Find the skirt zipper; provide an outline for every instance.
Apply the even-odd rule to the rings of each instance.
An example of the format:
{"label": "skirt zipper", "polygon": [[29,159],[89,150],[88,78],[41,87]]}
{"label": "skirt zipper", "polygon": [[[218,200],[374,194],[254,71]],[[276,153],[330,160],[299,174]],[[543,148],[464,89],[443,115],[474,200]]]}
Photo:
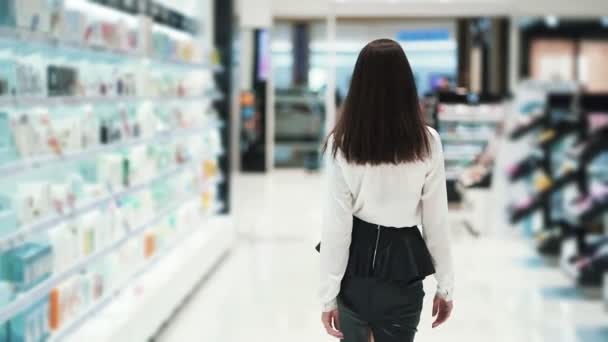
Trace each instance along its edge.
{"label": "skirt zipper", "polygon": [[374,251],[372,263],[372,271],[375,270],[376,259],[378,246],[379,242],[380,234],[381,230],[379,224],[377,227],[377,237]]}

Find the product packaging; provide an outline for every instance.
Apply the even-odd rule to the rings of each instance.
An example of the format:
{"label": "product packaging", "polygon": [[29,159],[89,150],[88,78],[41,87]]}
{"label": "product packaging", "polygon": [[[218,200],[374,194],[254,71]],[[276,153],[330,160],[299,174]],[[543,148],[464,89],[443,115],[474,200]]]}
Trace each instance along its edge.
{"label": "product packaging", "polygon": [[156,251],[156,234],[153,232],[147,232],[144,236],[144,256],[145,258],[149,258],[153,256]]}
{"label": "product packaging", "polygon": [[52,206],[50,191],[50,183],[42,181],[40,182],[34,182],[19,184],[17,192],[18,214],[20,224],[28,224],[41,219],[50,214]]}
{"label": "product packaging", "polygon": [[97,163],[97,177],[98,181],[105,184],[109,184],[112,188],[116,190],[121,189],[124,187],[125,172],[124,167],[125,160],[121,155],[115,154],[108,154],[99,157]]}
{"label": "product packaging", "polygon": [[78,77],[77,70],[71,67],[51,65],[47,66],[47,88],[49,96],[73,96],[76,92],[77,86],[77,79]]}
{"label": "product packaging", "polygon": [[0,61],[0,97],[12,96],[17,95],[19,87],[18,82],[17,72],[18,68],[18,63],[11,59],[2,58]]}
{"label": "product packaging", "polygon": [[50,334],[49,325],[49,300],[48,296],[45,296],[9,321],[9,341],[14,342],[42,342],[47,340]]}
{"label": "product packaging", "polygon": [[45,244],[31,243],[26,243],[5,253],[0,260],[2,271],[2,279],[12,283],[18,291],[27,291],[49,277],[52,271],[52,254],[51,247]]}
{"label": "product packaging", "polygon": [[16,24],[16,13],[15,2],[18,0],[0,0],[0,27],[14,27]]}
{"label": "product packaging", "polygon": [[0,165],[8,163],[13,161],[17,159],[17,150],[14,141],[10,123],[10,117],[8,112],[4,112],[0,110]]}
{"label": "product packaging", "polygon": [[97,146],[101,143],[100,130],[100,126],[99,121],[95,112],[92,106],[88,105],[81,109],[83,112],[80,118],[81,139],[80,146],[83,150],[90,149]]}
{"label": "product packaging", "polygon": [[0,237],[11,233],[17,230],[18,226],[17,217],[16,213],[13,207],[11,199],[7,196],[0,194]]}

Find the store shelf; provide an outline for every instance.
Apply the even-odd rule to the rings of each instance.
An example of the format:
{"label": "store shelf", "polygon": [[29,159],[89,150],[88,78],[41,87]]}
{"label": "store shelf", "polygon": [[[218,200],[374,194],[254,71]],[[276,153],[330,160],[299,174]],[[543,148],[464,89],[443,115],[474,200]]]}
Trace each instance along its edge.
{"label": "store shelf", "polygon": [[184,128],[171,131],[167,131],[161,132],[151,137],[147,137],[128,139],[124,141],[95,147],[81,151],[67,153],[59,156],[47,156],[21,160],[5,164],[0,166],[0,178],[13,176],[34,170],[64,163],[84,160],[89,159],[99,154],[109,152],[117,149],[128,148],[139,145],[146,144],[156,144],[172,140],[179,137],[180,138],[201,133],[208,129],[214,129],[222,127],[223,123],[219,122],[215,122],[204,128]]}
{"label": "store shelf", "polygon": [[48,342],[57,342],[62,341],[67,337],[74,332],[111,303],[114,300],[127,288],[131,285],[140,277],[147,272],[154,269],[158,262],[174,251],[177,247],[181,245],[206,223],[210,217],[218,214],[222,210],[222,205],[218,205],[210,214],[202,214],[200,221],[201,225],[193,227],[180,234],[181,235],[171,242],[169,246],[153,256],[134,271],[118,286],[111,290],[89,308],[84,311],[78,318],[68,323],[52,335]]}
{"label": "store shelf", "polygon": [[204,229],[195,229],[178,246],[154,262],[154,266],[147,269],[132,281],[115,296],[93,312],[80,322],[57,338],[53,336],[51,341],[79,342],[83,341],[94,342],[117,341],[149,341],[173,315],[202,280],[210,275],[229,252],[234,243],[236,237],[231,217],[223,215],[216,215],[208,219]]}
{"label": "store shelf", "polygon": [[4,237],[0,238],[0,252],[6,251],[18,245],[24,241],[30,236],[44,232],[53,228],[62,223],[69,222],[77,217],[92,211],[103,208],[110,204],[114,200],[118,200],[137,193],[149,188],[154,184],[159,181],[166,179],[184,171],[188,168],[193,166],[196,162],[192,161],[162,172],[149,181],[128,188],[100,199],[74,209],[69,212],[62,215],[53,216],[28,225],[24,228]]}
{"label": "store shelf", "polygon": [[212,101],[224,99],[222,93],[212,90],[203,95],[181,96],[170,96],[166,95],[152,96],[102,96],[90,97],[70,96],[48,97],[25,96],[21,97],[0,97],[0,107],[29,107],[38,106],[47,108],[54,107],[87,105],[112,104],[131,103],[152,102],[157,103],[170,102],[203,101],[209,100]]}
{"label": "store shelf", "polygon": [[471,152],[448,152],[444,153],[444,159],[448,161],[460,161],[458,160],[465,161],[470,161],[474,159],[481,151],[475,153]]}
{"label": "store shelf", "polygon": [[10,41],[16,43],[23,44],[23,42],[33,43],[42,45],[48,48],[63,50],[67,52],[74,51],[80,54],[84,52],[95,58],[128,59],[144,62],[149,62],[162,64],[170,66],[192,69],[210,70],[217,73],[223,72],[223,69],[219,66],[208,63],[200,63],[147,57],[142,54],[131,51],[112,49],[73,42],[65,42],[50,34],[41,32],[34,32],[22,29],[7,27],[0,27],[0,40]]}
{"label": "store shelf", "polygon": [[514,128],[510,134],[510,139],[515,140],[519,139],[531,132],[542,127],[546,124],[547,119],[543,114],[538,116],[534,117],[528,122],[524,124],[518,126]]}
{"label": "store shelf", "polygon": [[548,189],[541,191],[534,195],[532,202],[527,207],[518,209],[514,209],[510,214],[510,221],[514,223],[528,216],[537,210],[541,208],[542,205],[550,200],[551,195],[560,190],[565,186],[577,180],[578,178],[578,173],[574,171],[565,174],[553,182],[553,183]]}
{"label": "store shelf", "polygon": [[487,134],[474,134],[476,133],[468,134],[459,133],[457,134],[440,134],[442,141],[449,142],[488,142],[491,136]]}
{"label": "store shelf", "polygon": [[66,280],[82,271],[92,264],[103,259],[109,254],[122,246],[131,239],[142,234],[147,230],[157,224],[167,216],[182,206],[192,197],[199,195],[197,193],[190,194],[173,203],[166,208],[160,210],[154,217],[138,227],[129,231],[121,238],[115,241],[108,246],[76,263],[61,273],[53,275],[49,278],[26,293],[17,298],[12,302],[0,310],[0,325],[29,307],[51,292],[51,290]]}
{"label": "store shelf", "polygon": [[496,124],[502,121],[504,117],[497,115],[482,115],[460,114],[439,114],[439,120],[445,122],[455,122],[478,123],[487,123]]}

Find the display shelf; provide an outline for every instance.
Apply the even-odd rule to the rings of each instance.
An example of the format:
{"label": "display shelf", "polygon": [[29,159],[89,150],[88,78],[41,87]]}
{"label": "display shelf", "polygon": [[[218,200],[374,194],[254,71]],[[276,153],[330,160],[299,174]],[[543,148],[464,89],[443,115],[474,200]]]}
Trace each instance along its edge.
{"label": "display shelf", "polygon": [[0,40],[10,41],[14,43],[23,44],[23,42],[33,43],[60,50],[64,50],[67,52],[76,52],[80,54],[84,52],[95,58],[106,58],[134,60],[144,63],[151,62],[176,67],[195,69],[209,70],[218,73],[223,72],[223,67],[209,63],[200,63],[149,57],[137,52],[117,49],[112,49],[99,46],[87,45],[74,42],[66,42],[48,33],[27,31],[23,29],[7,27],[0,27]]}
{"label": "display shelf", "polygon": [[93,342],[118,341],[144,341],[153,340],[156,333],[175,313],[201,281],[212,274],[213,270],[217,267],[229,252],[234,243],[236,236],[231,216],[217,215],[208,219],[205,229],[195,229],[177,248],[156,261],[154,266],[129,283],[119,294],[74,328],[60,339],[52,337],[53,341],[78,342],[84,341]]}
{"label": "display shelf", "polygon": [[553,184],[547,189],[540,192],[533,196],[532,202],[527,206],[525,208],[515,209],[511,212],[510,219],[512,223],[514,223],[526,217],[542,207],[545,203],[549,201],[551,195],[560,190],[565,186],[577,180],[578,178],[578,172],[572,171],[563,175],[559,178],[553,182]]}
{"label": "display shelf", "polygon": [[97,209],[104,208],[114,200],[119,200],[137,193],[149,188],[154,184],[184,171],[190,167],[194,166],[197,161],[191,161],[162,172],[149,181],[124,189],[115,193],[111,193],[105,197],[69,211],[62,215],[58,215],[43,219],[37,222],[28,225],[24,228],[4,237],[0,238],[0,252],[6,251],[16,246],[27,239],[30,236],[44,232],[53,228],[62,223],[70,221],[77,217]]}
{"label": "display shelf", "polygon": [[478,123],[489,123],[496,124],[502,121],[503,119],[502,115],[491,115],[487,114],[485,115],[463,114],[455,114],[439,114],[439,120],[446,122],[455,122]]}
{"label": "display shelf", "polygon": [[0,107],[32,107],[34,106],[47,107],[90,105],[97,105],[110,103],[113,104],[130,103],[151,102],[158,103],[169,102],[204,101],[208,100],[213,101],[223,99],[223,93],[213,90],[202,95],[170,96],[163,95],[155,96],[102,96],[90,97],[70,96],[48,97],[35,97],[31,96],[19,97],[0,97]]}
{"label": "display shelf", "polygon": [[[71,266],[61,273],[53,275],[26,293],[18,297],[12,302],[4,307],[0,311],[0,325],[29,307],[47,295],[57,286],[69,278],[84,270],[90,265],[101,260],[133,238],[142,234],[150,228],[154,226],[167,216],[182,206],[187,203],[188,199],[199,195],[196,193],[191,193],[178,200],[171,204],[166,208],[162,209],[151,219],[134,229],[127,231],[123,237],[115,241],[108,246],[96,252]],[[208,186],[205,183],[204,187]]]}
{"label": "display shelf", "polygon": [[184,137],[199,134],[208,129],[214,129],[223,127],[223,123],[218,121],[204,128],[183,128],[161,132],[151,137],[134,138],[119,142],[105,145],[97,146],[86,150],[68,153],[58,156],[46,156],[20,160],[2,165],[0,165],[0,178],[12,176],[33,170],[69,162],[74,162],[89,159],[96,155],[123,148],[128,148],[139,145],[146,144],[157,144],[172,140],[179,137]]}
{"label": "display shelf", "polygon": [[451,133],[449,134],[440,134],[442,141],[449,142],[487,142],[491,137],[487,134],[474,134]]}
{"label": "display shelf", "polygon": [[468,151],[466,152],[456,152],[450,151],[444,153],[444,158],[445,160],[454,161],[460,160],[465,161],[470,161],[474,159],[481,151],[477,152]]}
{"label": "display shelf", "polygon": [[528,122],[519,126],[515,127],[510,134],[510,138],[513,140],[519,139],[535,130],[540,128],[545,125],[547,121],[547,117],[540,115],[542,116],[537,116],[532,119]]}
{"label": "display shelf", "polygon": [[[48,342],[57,342],[62,341],[67,337],[73,333],[80,327],[106,307],[122,293],[122,292],[131,285],[140,277],[144,274],[154,269],[158,262],[174,251],[177,247],[181,245],[197,231],[202,228],[199,226],[194,226],[184,232],[159,253],[156,254],[146,261],[132,273],[119,285],[112,289],[94,304],[87,309],[74,320],[68,323],[52,335]],[[209,218],[219,213],[223,206],[220,204],[213,209],[211,213],[201,215],[200,223],[203,225],[208,222]]]}

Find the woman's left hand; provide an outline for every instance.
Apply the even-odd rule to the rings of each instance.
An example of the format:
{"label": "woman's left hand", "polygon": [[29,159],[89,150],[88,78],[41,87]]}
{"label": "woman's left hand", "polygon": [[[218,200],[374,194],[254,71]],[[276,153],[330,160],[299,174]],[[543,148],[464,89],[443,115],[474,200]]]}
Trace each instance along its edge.
{"label": "woman's left hand", "polygon": [[345,338],[340,330],[339,323],[339,313],[337,309],[333,310],[328,312],[323,312],[321,319],[327,333],[330,335],[339,339]]}
{"label": "woman's left hand", "polygon": [[432,311],[433,317],[437,317],[436,318],[432,325],[432,328],[435,328],[446,322],[449,318],[453,309],[453,301],[447,301],[439,296],[435,296],[433,303],[433,309]]}

